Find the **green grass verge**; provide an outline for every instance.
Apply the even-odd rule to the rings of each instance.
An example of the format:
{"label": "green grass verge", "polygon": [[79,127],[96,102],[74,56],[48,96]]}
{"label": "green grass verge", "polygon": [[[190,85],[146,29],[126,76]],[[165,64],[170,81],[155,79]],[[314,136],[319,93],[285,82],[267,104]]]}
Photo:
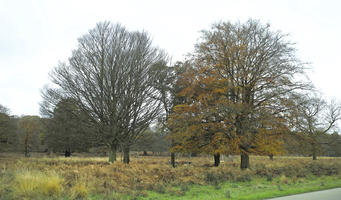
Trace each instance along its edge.
{"label": "green grass verge", "polygon": [[256,178],[249,182],[241,182],[233,183],[229,182],[214,186],[201,186],[193,185],[188,187],[187,191],[179,187],[172,188],[164,193],[163,194],[152,191],[149,191],[147,197],[139,197],[135,199],[147,200],[168,199],[194,199],[203,200],[210,199],[212,200],[227,199],[227,193],[229,192],[231,200],[257,200],[269,198],[290,195],[333,188],[341,187],[341,177],[329,177],[311,177],[303,179],[297,179],[295,180],[284,177],[279,178],[269,181],[263,178]]}

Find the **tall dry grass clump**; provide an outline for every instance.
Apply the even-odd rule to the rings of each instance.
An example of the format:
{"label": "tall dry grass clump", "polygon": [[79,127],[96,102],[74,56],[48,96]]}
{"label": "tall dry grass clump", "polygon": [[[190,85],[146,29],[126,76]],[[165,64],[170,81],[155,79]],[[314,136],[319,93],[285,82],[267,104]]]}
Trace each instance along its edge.
{"label": "tall dry grass clump", "polygon": [[84,182],[80,182],[76,184],[70,189],[71,196],[70,194],[72,200],[73,199],[83,199],[88,195],[88,191],[89,192],[87,187]]}
{"label": "tall dry grass clump", "polygon": [[18,170],[14,174],[14,180],[12,184],[13,192],[13,196],[18,199],[31,199],[41,197],[49,197],[55,198],[59,197],[62,193],[63,188],[62,186],[63,182],[63,178],[54,171],[43,172],[35,170],[22,169]]}

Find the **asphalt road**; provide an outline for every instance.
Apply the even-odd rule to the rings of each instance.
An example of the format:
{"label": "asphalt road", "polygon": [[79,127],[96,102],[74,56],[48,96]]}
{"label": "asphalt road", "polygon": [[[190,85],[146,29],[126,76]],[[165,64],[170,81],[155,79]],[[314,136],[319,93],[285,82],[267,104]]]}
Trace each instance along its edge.
{"label": "asphalt road", "polygon": [[268,199],[271,200],[341,200],[341,188],[334,188],[336,189],[332,189],[326,190],[313,192],[295,195],[294,195],[283,197]]}

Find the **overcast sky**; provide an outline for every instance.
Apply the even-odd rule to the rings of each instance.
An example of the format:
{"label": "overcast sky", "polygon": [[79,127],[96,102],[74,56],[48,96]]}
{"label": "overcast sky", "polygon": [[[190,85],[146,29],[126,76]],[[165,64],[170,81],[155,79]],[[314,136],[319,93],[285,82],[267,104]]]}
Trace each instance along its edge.
{"label": "overcast sky", "polygon": [[298,56],[302,61],[309,62],[312,69],[310,79],[326,98],[335,98],[341,102],[341,66],[340,62],[341,32],[341,1],[319,0],[270,0],[209,0],[205,1],[195,0],[135,0],[109,1],[99,0],[93,1],[77,0],[0,0],[0,103],[10,109],[13,115],[39,115],[40,91],[45,84],[49,83],[48,74],[53,67],[57,66],[59,61],[66,61],[77,44],[77,39],[101,21],[109,21],[122,24],[130,30],[146,30],[153,39],[153,43],[168,52],[174,62],[183,59],[186,54],[192,51],[193,47],[200,35],[200,30],[209,29],[212,23],[222,21],[238,21],[245,22],[248,18],[258,19],[265,23],[270,23],[273,29],[290,34],[289,39],[297,44]]}

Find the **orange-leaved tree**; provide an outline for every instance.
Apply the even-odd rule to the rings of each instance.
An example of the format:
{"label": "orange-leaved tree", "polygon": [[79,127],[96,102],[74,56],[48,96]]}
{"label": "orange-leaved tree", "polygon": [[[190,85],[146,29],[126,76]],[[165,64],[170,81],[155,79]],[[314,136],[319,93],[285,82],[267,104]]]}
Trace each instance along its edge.
{"label": "orange-leaved tree", "polygon": [[186,97],[186,102],[175,107],[171,120],[176,129],[173,133],[173,138],[179,141],[178,149],[212,153],[216,155],[223,152],[241,153],[241,169],[249,168],[249,154],[275,154],[281,149],[276,147],[280,142],[280,137],[289,130],[290,107],[288,102],[293,93],[311,88],[310,84],[302,79],[305,72],[304,66],[296,57],[292,43],[288,42],[282,33],[272,31],[269,25],[264,25],[254,20],[249,20],[245,23],[220,23],[213,25],[211,30],[204,31],[200,42],[196,45],[195,52],[190,60],[193,69],[185,81],[186,87],[178,95]]}
{"label": "orange-leaved tree", "polygon": [[173,111],[174,111],[170,118],[169,123],[172,128],[172,133],[169,137],[176,143],[171,150],[179,152],[205,153],[214,154],[215,166],[218,166],[220,162],[220,154],[224,153],[226,154],[235,152],[238,142],[232,124],[232,109],[229,113],[225,112],[219,112],[219,110],[225,109],[229,109],[230,100],[223,95],[226,91],[225,80],[220,78],[217,75],[215,71],[208,68],[202,68],[200,69],[193,67],[185,72],[179,82],[181,85],[185,86],[177,95],[183,99],[182,104],[175,105]]}

